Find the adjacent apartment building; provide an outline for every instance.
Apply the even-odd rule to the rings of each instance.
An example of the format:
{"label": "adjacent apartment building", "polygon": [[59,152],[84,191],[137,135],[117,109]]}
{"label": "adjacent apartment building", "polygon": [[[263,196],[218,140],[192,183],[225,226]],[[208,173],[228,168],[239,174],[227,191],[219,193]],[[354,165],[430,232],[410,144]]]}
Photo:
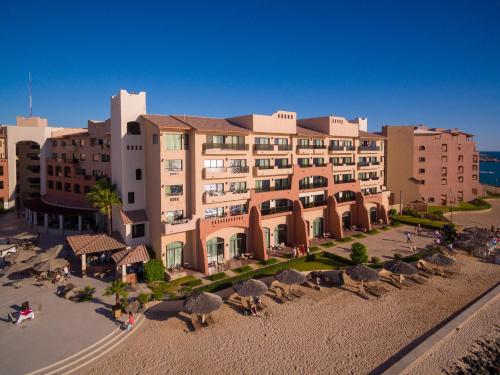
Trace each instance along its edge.
{"label": "adjacent apartment building", "polygon": [[473,139],[473,135],[454,129],[430,128],[423,126],[392,126],[388,125],[383,127],[382,134],[387,138],[386,157],[386,184],[391,193],[390,204],[415,203],[421,202],[430,205],[455,205],[460,202],[472,200],[479,197],[482,193],[479,181],[479,152]]}

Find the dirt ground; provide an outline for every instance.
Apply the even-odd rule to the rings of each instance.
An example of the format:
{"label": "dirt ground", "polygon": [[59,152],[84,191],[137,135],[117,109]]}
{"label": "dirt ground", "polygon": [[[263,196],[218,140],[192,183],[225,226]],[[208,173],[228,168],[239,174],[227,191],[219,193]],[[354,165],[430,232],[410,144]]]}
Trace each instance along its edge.
{"label": "dirt ground", "polygon": [[280,305],[268,296],[263,301],[268,305],[261,318],[241,315],[233,306],[226,305],[214,314],[215,324],[200,331],[190,332],[185,315],[169,316],[164,313],[150,313],[148,319],[138,332],[112,353],[90,367],[82,370],[81,374],[119,373],[124,374],[218,374],[229,373],[252,374],[365,374],[372,370],[440,322],[500,281],[499,266],[466,256],[459,256],[459,275],[452,278],[432,277],[425,285],[416,285],[399,290],[388,286],[391,291],[379,299],[364,300],[357,295],[353,286],[349,286],[345,289],[324,289],[320,292],[306,288],[306,297]]}

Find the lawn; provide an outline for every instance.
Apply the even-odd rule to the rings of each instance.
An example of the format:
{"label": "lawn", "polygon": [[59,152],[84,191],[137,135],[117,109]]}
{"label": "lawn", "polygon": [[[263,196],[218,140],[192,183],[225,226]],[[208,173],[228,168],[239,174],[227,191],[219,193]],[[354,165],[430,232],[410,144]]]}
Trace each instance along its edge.
{"label": "lawn", "polygon": [[428,213],[445,212],[450,212],[452,208],[454,212],[455,211],[476,211],[483,210],[491,208],[491,204],[482,199],[476,199],[469,202],[460,202],[458,206],[448,207],[450,206],[428,206]]}
{"label": "lawn", "polygon": [[447,224],[447,222],[441,221],[434,221],[429,219],[416,217],[407,215],[396,215],[392,217],[394,221],[410,225],[414,225],[415,226],[419,224],[423,227],[429,228],[432,229],[439,229],[446,224]]}

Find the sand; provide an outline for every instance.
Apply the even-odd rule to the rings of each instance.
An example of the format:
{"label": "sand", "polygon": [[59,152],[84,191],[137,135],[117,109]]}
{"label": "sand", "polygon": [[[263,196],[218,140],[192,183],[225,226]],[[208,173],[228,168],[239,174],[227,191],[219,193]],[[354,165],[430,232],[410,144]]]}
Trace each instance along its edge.
{"label": "sand", "polygon": [[305,288],[306,297],[281,305],[268,298],[264,299],[268,306],[262,318],[242,316],[226,305],[214,315],[216,323],[212,326],[196,332],[189,332],[185,321],[177,317],[151,316],[130,339],[114,351],[92,365],[82,370],[81,374],[102,374],[106,373],[139,374],[218,374],[229,373],[252,374],[366,374],[454,312],[500,281],[499,266],[482,262],[467,256],[459,256],[460,276],[448,279],[434,277],[425,284],[399,290],[394,288],[380,299],[363,300],[353,292],[354,288],[343,289],[324,289],[320,292]]}

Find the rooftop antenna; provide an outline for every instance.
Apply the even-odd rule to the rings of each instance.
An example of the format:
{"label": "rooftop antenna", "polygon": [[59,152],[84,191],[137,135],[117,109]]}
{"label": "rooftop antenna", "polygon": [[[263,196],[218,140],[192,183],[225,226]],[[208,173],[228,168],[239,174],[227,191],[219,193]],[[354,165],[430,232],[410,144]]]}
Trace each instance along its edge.
{"label": "rooftop antenna", "polygon": [[29,72],[29,117],[32,117],[32,85],[31,72]]}

